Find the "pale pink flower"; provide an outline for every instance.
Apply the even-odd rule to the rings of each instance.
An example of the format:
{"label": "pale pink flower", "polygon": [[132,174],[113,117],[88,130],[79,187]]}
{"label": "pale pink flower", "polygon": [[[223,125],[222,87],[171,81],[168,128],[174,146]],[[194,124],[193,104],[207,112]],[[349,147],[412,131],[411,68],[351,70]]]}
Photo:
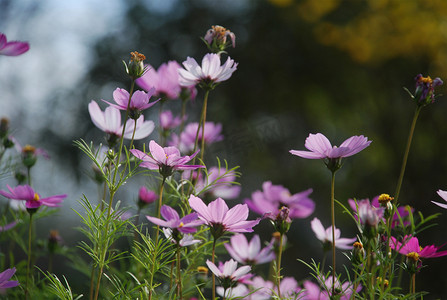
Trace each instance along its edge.
{"label": "pale pink flower", "polygon": [[[196,123],[189,123],[184,129],[179,138],[176,134],[173,134],[170,142],[169,140],[169,145],[173,146],[177,146],[182,152],[191,152],[194,148],[197,131],[199,124],[195,122]],[[205,127],[203,139],[204,139],[206,145],[208,146],[212,144],[223,140],[222,129],[222,125],[219,123],[209,122],[205,122]],[[198,140],[198,144],[201,145],[202,137],[202,129],[200,129],[199,134]]]}
{"label": "pale pink flower", "polygon": [[142,88],[147,91],[149,91],[154,88],[156,95],[161,96],[165,96],[171,99],[176,99],[180,97],[181,87],[179,83],[179,76],[178,72],[181,67],[176,61],[169,61],[168,63],[164,63],[156,70],[152,66],[148,65],[147,70],[144,75],[136,80],[136,83]]}
{"label": "pale pink flower", "polygon": [[109,101],[101,100],[103,101],[111,106],[116,108],[120,110],[127,110],[128,106],[131,111],[137,110],[141,111],[150,107],[157,103],[160,99],[155,100],[157,101],[150,102],[150,98],[154,93],[156,89],[150,89],[147,93],[143,91],[135,91],[132,95],[131,99],[129,104],[129,98],[130,94],[126,89],[117,88],[113,93],[113,98],[116,104],[108,102]]}
{"label": "pale pink flower", "polygon": [[[437,192],[440,197],[445,201],[447,201],[447,191],[439,190]],[[440,203],[432,201],[431,202],[445,209],[447,209],[447,204]]]}
{"label": "pale pink flower", "polygon": [[[326,229],[323,226],[321,222],[318,218],[314,218],[311,222],[311,227],[314,232],[316,236],[323,244],[323,245],[328,244],[332,244],[332,225]],[[344,250],[348,250],[352,249],[352,244],[358,239],[354,238],[340,238],[341,233],[340,229],[335,228],[334,232],[335,234],[335,247]]]}
{"label": "pale pink flower", "polygon": [[229,280],[236,283],[239,279],[247,274],[251,271],[251,266],[243,266],[237,269],[237,262],[232,259],[223,263],[219,263],[219,268],[213,263],[209,260],[205,261],[208,267],[220,280]]}
{"label": "pale pink flower", "polygon": [[273,240],[269,245],[262,249],[259,235],[254,235],[251,241],[249,243],[244,234],[237,234],[231,237],[230,242],[224,245],[231,257],[237,261],[242,264],[256,265],[261,264],[272,261],[275,257],[273,249]]}

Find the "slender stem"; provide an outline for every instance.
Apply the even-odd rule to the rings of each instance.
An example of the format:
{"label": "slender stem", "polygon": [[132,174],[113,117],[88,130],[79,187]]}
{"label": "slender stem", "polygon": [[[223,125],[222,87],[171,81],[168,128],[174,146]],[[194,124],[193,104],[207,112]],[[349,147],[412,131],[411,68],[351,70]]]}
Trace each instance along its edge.
{"label": "slender stem", "polygon": [[283,233],[281,233],[280,236],[279,247],[277,259],[277,264],[276,268],[277,268],[276,272],[277,272],[276,276],[276,280],[278,293],[278,298],[281,298],[280,284],[281,276],[280,271],[281,273],[281,263],[283,247]]}
{"label": "slender stem", "polygon": [[28,234],[28,254],[27,265],[26,278],[25,299],[28,299],[29,290],[29,286],[30,282],[29,283],[30,272],[30,268],[32,252],[32,221],[33,213],[30,213],[29,227]]}
{"label": "slender stem", "polygon": [[[216,294],[216,285],[215,276],[213,272],[212,275],[212,300],[215,300]],[[215,251],[216,243],[216,239],[215,237],[213,241],[212,254],[212,263],[215,264]]]}
{"label": "slender stem", "polygon": [[28,185],[31,186],[31,168],[29,167],[27,167],[27,177]]}
{"label": "slender stem", "polygon": [[335,295],[335,279],[336,265],[335,244],[335,194],[335,171],[332,172],[331,181],[331,212],[332,232],[332,244],[331,242],[332,248],[332,295]]}
{"label": "slender stem", "polygon": [[205,136],[204,138],[205,130],[206,117],[207,107],[208,97],[209,91],[207,90],[205,94],[204,102],[203,107],[203,111],[204,111],[202,119],[202,125],[201,144],[201,157],[200,155],[201,161],[203,161],[205,150]]}
{"label": "slender stem", "polygon": [[410,292],[411,294],[415,294],[416,288],[416,273],[413,273],[412,276],[410,286]]}
{"label": "slender stem", "polygon": [[[156,248],[158,247],[159,233],[159,225],[157,225],[156,229],[153,256],[153,261],[151,275],[150,279],[150,283],[149,300],[152,298],[153,288],[153,284],[155,268],[155,262],[157,253]],[[166,179],[164,176],[160,187],[160,189],[159,198],[157,212],[157,218],[161,219],[160,218],[161,212],[162,200],[164,185]]]}
{"label": "slender stem", "polygon": [[181,248],[179,244],[178,243],[177,250],[177,283],[178,299],[181,300],[183,299],[182,293],[182,289],[181,272],[181,268],[180,252]]}
{"label": "slender stem", "polygon": [[89,297],[90,300],[93,300],[94,292],[94,285],[95,287],[94,283],[95,271],[96,269],[94,265],[92,265],[91,274],[90,288]]}
{"label": "slender stem", "polygon": [[403,180],[404,175],[407,162],[410,149],[415,128],[420,111],[422,107],[423,106],[418,106],[415,111],[412,122],[409,134],[405,151],[403,159],[400,173],[395,193],[394,198],[394,204],[397,205],[401,187]]}
{"label": "slender stem", "polygon": [[[207,104],[209,92],[209,90],[206,90],[205,93],[204,98],[204,102],[202,106],[202,108],[200,120],[198,124],[194,146],[193,151],[194,153],[197,149],[198,145],[199,134],[201,126],[204,125],[204,121],[206,118]],[[202,132],[202,138],[203,136],[204,128]]]}

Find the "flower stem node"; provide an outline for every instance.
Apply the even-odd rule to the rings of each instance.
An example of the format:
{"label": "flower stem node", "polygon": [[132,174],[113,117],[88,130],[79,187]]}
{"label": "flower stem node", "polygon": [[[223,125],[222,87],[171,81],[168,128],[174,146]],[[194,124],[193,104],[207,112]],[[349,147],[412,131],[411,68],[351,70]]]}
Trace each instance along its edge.
{"label": "flower stem node", "polygon": [[129,53],[131,54],[131,58],[127,66],[125,62],[123,62],[125,66],[126,70],[126,73],[134,80],[141,77],[145,73],[146,69],[143,62],[146,58],[145,55],[142,54],[136,51]]}

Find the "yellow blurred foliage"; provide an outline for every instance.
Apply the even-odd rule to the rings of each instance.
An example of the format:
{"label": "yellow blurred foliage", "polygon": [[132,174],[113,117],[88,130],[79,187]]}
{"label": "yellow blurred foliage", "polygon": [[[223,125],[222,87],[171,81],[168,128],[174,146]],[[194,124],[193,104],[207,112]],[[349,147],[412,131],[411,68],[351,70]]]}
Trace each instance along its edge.
{"label": "yellow blurred foliage", "polygon": [[356,61],[360,63],[379,63],[397,57],[426,57],[439,67],[441,63],[446,66],[441,69],[447,69],[447,0],[311,0],[295,1],[291,4],[289,0],[270,0],[273,4],[286,2],[290,5],[294,5],[294,9],[301,19],[314,25],[314,33],[317,40],[324,45],[332,46],[347,52]]}

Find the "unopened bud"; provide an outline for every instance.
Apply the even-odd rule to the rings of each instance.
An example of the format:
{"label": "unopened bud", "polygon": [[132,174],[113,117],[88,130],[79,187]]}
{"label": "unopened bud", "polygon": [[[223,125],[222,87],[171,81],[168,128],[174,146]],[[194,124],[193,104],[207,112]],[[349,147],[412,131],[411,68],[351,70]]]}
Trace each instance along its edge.
{"label": "unopened bud", "polygon": [[365,257],[365,251],[362,243],[360,242],[356,242],[353,244],[352,257],[353,263],[359,264],[363,262]]}
{"label": "unopened bud", "polygon": [[36,149],[35,147],[30,145],[26,145],[22,150],[22,161],[24,165],[28,168],[31,168],[36,163],[37,159],[36,153]]}
{"label": "unopened bud", "polygon": [[131,54],[131,58],[127,66],[124,62],[126,67],[126,71],[129,76],[134,80],[141,77],[145,72],[146,69],[143,62],[146,58],[145,55],[142,54],[136,51],[129,53]]}
{"label": "unopened bud", "polygon": [[207,45],[208,48],[215,53],[220,53],[225,51],[225,49],[231,45],[235,49],[235,34],[229,30],[219,25],[216,25],[209,29],[203,39]]}

